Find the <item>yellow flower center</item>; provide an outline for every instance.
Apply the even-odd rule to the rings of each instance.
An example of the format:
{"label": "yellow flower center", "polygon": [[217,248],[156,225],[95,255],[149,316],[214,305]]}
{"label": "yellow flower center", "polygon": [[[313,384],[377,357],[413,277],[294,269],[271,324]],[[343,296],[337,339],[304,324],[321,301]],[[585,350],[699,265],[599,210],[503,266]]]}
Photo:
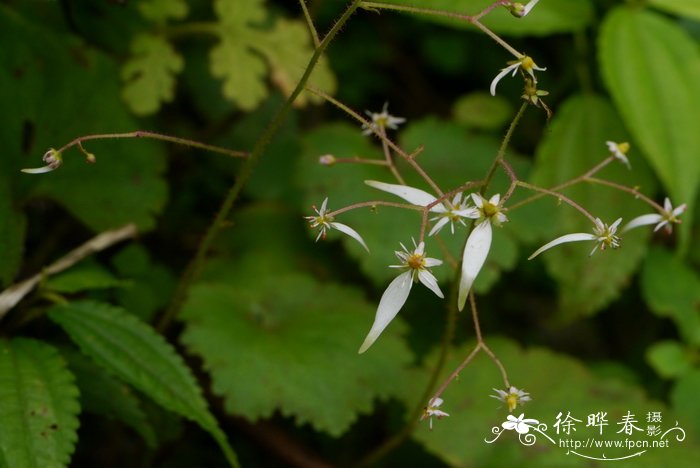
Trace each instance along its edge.
{"label": "yellow flower center", "polygon": [[630,147],[630,145],[628,142],[624,142],[617,145],[618,149],[621,153],[625,154],[629,151]]}
{"label": "yellow flower center", "polygon": [[482,210],[483,216],[486,218],[490,218],[498,214],[500,211],[497,205],[495,205],[489,202],[485,202],[483,205]]}
{"label": "yellow flower center", "polygon": [[518,397],[515,393],[511,393],[506,397],[505,401],[508,406],[509,412],[512,412],[517,406],[518,401]]}
{"label": "yellow flower center", "polygon": [[407,264],[411,269],[418,270],[423,269],[425,264],[425,260],[423,255],[417,254],[413,254],[408,258],[407,263]]}
{"label": "yellow flower center", "polygon": [[523,56],[520,60],[521,68],[527,72],[531,72],[536,65],[532,58],[528,56]]}

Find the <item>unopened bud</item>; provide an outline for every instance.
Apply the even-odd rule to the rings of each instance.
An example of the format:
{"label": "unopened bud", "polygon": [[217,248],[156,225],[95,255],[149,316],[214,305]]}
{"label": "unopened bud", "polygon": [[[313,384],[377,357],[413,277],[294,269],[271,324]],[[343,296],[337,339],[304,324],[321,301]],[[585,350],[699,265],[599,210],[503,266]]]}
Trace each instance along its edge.
{"label": "unopened bud", "polygon": [[336,163],[336,157],[330,154],[326,154],[319,157],[319,163],[322,165],[330,166]]}
{"label": "unopened bud", "polygon": [[56,169],[62,164],[62,158],[59,152],[52,148],[50,148],[44,155],[42,159],[52,171]]}

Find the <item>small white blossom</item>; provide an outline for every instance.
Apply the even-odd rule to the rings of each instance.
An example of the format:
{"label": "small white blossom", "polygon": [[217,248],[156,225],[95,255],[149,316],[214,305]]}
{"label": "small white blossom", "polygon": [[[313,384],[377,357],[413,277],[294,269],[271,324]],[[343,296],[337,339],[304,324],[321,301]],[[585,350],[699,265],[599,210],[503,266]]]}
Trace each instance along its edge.
{"label": "small white blossom", "polygon": [[309,221],[311,229],[320,227],[319,233],[316,238],[316,242],[321,238],[325,239],[328,230],[335,229],[353,238],[358,242],[369,252],[368,248],[361,236],[355,230],[344,224],[335,222],[333,217],[328,215],[328,210],[327,206],[328,199],[326,196],[319,211],[315,206],[313,207],[317,214],[317,216],[308,216],[304,217]]}
{"label": "small white blossom", "polygon": [[514,2],[507,6],[509,9],[512,15],[520,18],[525,16],[530,13],[530,12],[539,1],[540,0],[531,0],[525,5],[519,2]]}
{"label": "small white blossom", "polygon": [[516,430],[520,434],[527,434],[530,428],[539,424],[539,421],[535,419],[524,419],[524,413],[517,417],[511,415],[507,415],[507,421],[502,423],[502,427],[506,430]]}
{"label": "small white blossom", "polygon": [[630,221],[622,230],[622,233],[641,226],[655,224],[654,233],[664,227],[669,233],[672,232],[672,225],[681,223],[681,221],[678,217],[686,210],[687,205],[683,204],[673,209],[670,199],[667,196],[664,201],[664,207],[661,213],[648,214],[637,217]]}
{"label": "small white blossom", "polygon": [[425,247],[424,242],[419,242],[412,253],[401,243],[402,251],[394,252],[401,263],[390,267],[405,270],[391,282],[381,297],[371,329],[358,352],[363,353],[369,348],[398,313],[405,303],[412,287],[413,283],[419,281],[439,297],[445,298],[438,285],[437,280],[429,270],[429,268],[443,264],[441,260],[426,257],[424,251]]}
{"label": "small white blossom", "polygon": [[606,145],[613,156],[619,161],[625,165],[629,170],[631,167],[629,160],[626,155],[630,148],[629,143],[625,142],[619,144],[612,141],[606,141]]}
{"label": "small white blossom", "polygon": [[513,77],[519,69],[523,72],[529,74],[536,85],[537,81],[534,71],[545,71],[546,69],[537,66],[531,57],[524,55],[515,61],[508,62],[509,66],[501,70],[501,71],[494,79],[491,84],[490,89],[491,95],[495,96],[497,85],[501,79],[505,77],[507,74],[512,72]]}
{"label": "small white blossom", "polygon": [[407,119],[394,116],[388,113],[388,103],[385,103],[381,113],[373,113],[369,111],[364,111],[371,119],[371,123],[362,125],[364,135],[370,135],[382,129],[388,128],[394,130],[398,129],[398,125],[404,123]]}
{"label": "small white blossom", "polygon": [[62,163],[62,158],[61,154],[57,151],[51,147],[44,155],[42,159],[46,164],[45,166],[38,168],[21,169],[21,172],[32,174],[37,174],[49,172],[54,170],[60,167]]}
{"label": "small white blossom", "polygon": [[463,252],[462,267],[458,298],[458,307],[460,311],[464,308],[469,292],[489,253],[492,239],[492,224],[498,226],[502,223],[507,221],[507,217],[501,212],[499,194],[494,195],[488,201],[479,194],[475,193],[471,195],[476,207],[479,219],[468,238]]}
{"label": "small white blossom", "polygon": [[[479,217],[478,211],[473,207],[468,206],[468,197],[463,197],[463,193],[459,193],[454,196],[451,204],[439,203],[430,208],[430,211],[438,215],[430,220],[433,221],[438,220],[429,233],[429,236],[436,234],[449,222],[451,223],[452,233],[454,233],[454,224],[457,223],[465,224],[462,218],[469,218],[474,219]],[[403,185],[385,183],[371,180],[368,180],[364,182],[371,187],[396,195],[414,205],[424,207],[435,202],[437,198],[429,193],[419,189]]]}
{"label": "small white blossom", "polygon": [[319,164],[329,166],[335,164],[336,160],[335,156],[334,156],[330,154],[326,154],[319,157]]}
{"label": "small white blossom", "polygon": [[541,253],[555,246],[568,242],[587,241],[591,240],[597,243],[589,255],[593,255],[598,250],[604,250],[609,247],[615,249],[619,247],[620,243],[620,238],[615,235],[618,227],[623,218],[618,218],[612,225],[604,224],[599,218],[595,218],[594,234],[584,233],[575,233],[562,236],[546,244],[533,253],[527,260],[531,260]]}
{"label": "small white blossom", "polygon": [[531,398],[528,393],[513,386],[511,386],[509,390],[506,391],[497,389],[492,389],[498,394],[494,395],[490,395],[491,397],[499,400],[507,404],[509,412],[512,412],[520,403],[521,407],[525,402],[531,401]]}
{"label": "small white blossom", "polygon": [[437,419],[441,419],[445,417],[449,417],[449,414],[439,409],[439,407],[443,404],[443,400],[439,397],[431,400],[428,405],[424,410],[421,420],[428,418],[429,420],[429,427],[431,431],[433,427],[433,417],[436,417]]}

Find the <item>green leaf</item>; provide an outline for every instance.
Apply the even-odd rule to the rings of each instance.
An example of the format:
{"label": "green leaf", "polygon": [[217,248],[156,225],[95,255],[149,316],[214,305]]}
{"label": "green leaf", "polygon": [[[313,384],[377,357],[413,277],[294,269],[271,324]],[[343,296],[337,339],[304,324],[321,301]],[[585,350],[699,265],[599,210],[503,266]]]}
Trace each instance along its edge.
{"label": "green leaf", "polygon": [[696,0],[649,0],[649,4],[661,10],[675,14],[695,19],[700,21],[700,3]]}
{"label": "green leaf", "polygon": [[684,339],[688,342],[696,346],[700,345],[700,311],[697,306],[700,301],[700,276],[692,269],[671,253],[661,249],[653,249],[648,256],[644,264],[641,277],[641,283],[642,293],[651,310],[659,316],[672,318]]}
{"label": "green leaf", "polygon": [[50,278],[41,286],[56,292],[70,294],[87,290],[115,288],[116,287],[124,287],[128,283],[115,277],[107,270],[95,262],[88,261],[80,264],[64,272]]}
{"label": "green leaf", "polygon": [[144,440],[150,448],[155,448],[157,444],[156,435],[146,414],[141,407],[141,403],[138,397],[129,386],[117,380],[84,356],[76,351],[64,348],[61,353],[67,360],[80,390],[80,398],[84,411],[103,416],[107,418],[120,421],[135,430]]}
{"label": "green leaf", "polygon": [[[506,431],[493,443],[484,442],[495,438],[492,428],[500,429],[508,414],[507,406],[489,396],[495,394],[493,388],[504,389],[503,379],[494,362],[484,353],[480,353],[460,374],[460,378],[451,383],[442,397],[444,402],[440,409],[448,413],[449,417],[433,422],[432,432],[425,420],[411,436],[430,452],[451,466],[590,466],[590,460],[573,456],[566,447],[559,447],[558,440],[567,439],[584,441],[592,436],[600,440],[624,440],[624,435],[616,433],[622,427],[617,425],[628,411],[635,415],[639,427],[645,428],[646,414],[651,411],[662,413],[662,426],[668,429],[676,418],[683,423],[691,423],[691,416],[679,409],[677,417],[659,402],[649,401],[640,388],[613,378],[601,378],[575,359],[543,348],[521,348],[515,341],[490,337],[487,344],[507,369],[511,384],[530,393],[533,400],[514,410],[512,416],[524,415],[547,425],[545,432],[555,440],[554,445],[538,433],[533,446],[521,444],[515,431]],[[403,387],[405,404],[413,408],[432,371],[436,357],[434,353],[414,375],[410,385]],[[674,440],[671,444],[674,456],[674,464],[690,467],[697,461],[698,447],[687,442],[681,444]],[[442,382],[473,349],[474,343],[453,349],[438,382]],[[580,421],[570,435],[557,434],[554,425],[558,412],[568,413]],[[647,466],[662,466],[663,459],[668,456],[668,449],[648,450],[642,457]],[[604,411],[608,422],[600,436],[598,427],[586,427],[588,415]],[[604,455],[608,458],[631,455],[628,449],[605,448]],[[585,455],[603,457],[602,451],[589,448],[578,451]],[[646,432],[639,432],[628,439],[646,439]]]}
{"label": "green leaf", "polygon": [[659,375],[665,378],[675,378],[681,376],[692,369],[692,363],[688,354],[684,348],[677,342],[668,340],[656,343],[649,347],[646,354],[646,358],[649,363]]}
{"label": "green leaf", "polygon": [[[700,53],[696,44],[681,27],[658,14],[640,9],[621,7],[610,12],[602,26],[600,36],[600,60],[604,79],[627,126],[676,204],[693,202],[700,182],[700,159],[696,157],[700,150],[700,134],[697,130],[697,123],[700,119],[700,89],[697,85],[700,80]],[[690,206],[687,215],[693,213]]]}
{"label": "green leaf", "polygon": [[[537,161],[532,177],[534,184],[544,187],[552,187],[581,175],[609,156],[606,140],[625,141],[625,134],[620,119],[605,99],[592,95],[581,95],[568,99],[553,117],[549,130],[537,150]],[[548,272],[559,284],[560,317],[565,320],[596,312],[617,298],[639,265],[646,250],[647,231],[639,230],[625,236],[620,250],[601,252],[588,256],[594,244],[590,242],[578,242],[563,244],[545,252],[539,257],[545,262]],[[567,189],[562,192],[609,225],[621,216],[626,222],[639,214],[648,212],[652,209],[627,193],[596,185],[583,183]],[[643,162],[635,159],[633,151],[631,158],[632,172],[615,160],[596,176],[628,186],[640,186],[645,193],[653,195],[655,188],[653,178]],[[586,217],[565,203],[560,203],[547,224],[550,228],[549,240],[561,235],[578,232],[591,233],[594,226]],[[546,197],[534,204],[545,209],[552,209],[553,197]]]}
{"label": "green leaf", "polygon": [[72,375],[66,367],[65,362],[54,348],[40,341],[19,338],[9,341],[4,339],[0,340],[0,423],[0,458],[3,467],[10,468],[51,468],[68,466],[77,438],[78,421],[77,416],[80,411],[77,388]]}
{"label": "green leaf", "polygon": [[498,96],[494,97],[487,93],[483,92],[476,92],[460,97],[453,106],[453,114],[456,122],[471,128],[489,130],[494,130],[499,129],[506,125],[511,119],[513,114],[513,110],[512,106],[507,99]]}
{"label": "green leaf", "polygon": [[125,83],[123,89],[122,96],[133,112],[138,115],[148,115],[158,111],[162,103],[172,101],[174,96],[175,76],[182,71],[184,64],[182,56],[177,53],[170,43],[160,36],[149,34],[141,34],[134,37],[131,46],[131,58],[123,65],[121,76]]}
{"label": "green leaf", "polygon": [[672,404],[678,413],[683,415],[683,421],[691,425],[696,433],[700,433],[700,400],[697,393],[700,392],[700,370],[696,369],[680,377],[673,389],[670,396]]}
{"label": "green leaf", "polygon": [[[210,59],[211,72],[216,77],[224,80],[223,89],[224,95],[245,110],[250,110],[258,106],[268,93],[264,80],[269,68],[270,80],[279,87],[285,96],[289,96],[304,72],[313,51],[307,28],[302,22],[279,19],[270,28],[262,28],[258,25],[266,22],[266,13],[261,0],[252,0],[243,5],[222,0],[217,0],[214,5],[216,12],[220,19],[220,25],[217,31],[221,41],[211,50]],[[337,86],[326,60],[322,58],[318,63],[310,79],[310,84],[332,94]],[[302,106],[307,98],[302,94],[295,103]],[[318,97],[311,100],[318,101]]]}
{"label": "green leaf", "polygon": [[141,0],[136,6],[143,17],[158,23],[163,23],[170,19],[182,19],[186,17],[188,12],[188,7],[185,0]]}
{"label": "green leaf", "polygon": [[405,367],[413,358],[398,334],[403,328],[396,318],[370,351],[362,356],[357,354],[358,348],[368,331],[375,313],[375,305],[366,303],[362,293],[354,289],[316,281],[300,273],[281,273],[269,268],[267,275],[256,275],[252,280],[250,270],[240,267],[252,263],[244,259],[233,268],[223,266],[217,279],[210,273],[206,282],[195,285],[183,310],[186,327],[182,340],[190,351],[202,357],[205,367],[211,376],[213,393],[223,396],[227,412],[254,420],[269,417],[278,409],[285,416],[293,416],[298,424],[309,423],[317,430],[338,436],[345,432],[361,413],[370,413],[374,398],[386,398],[395,394],[406,376]]}
{"label": "green leaf", "polygon": [[118,72],[114,63],[107,57],[87,47],[83,42],[69,36],[57,34],[29,23],[0,6],[0,30],[17,42],[15,46],[0,48],[0,101],[16,110],[5,116],[6,125],[0,126],[0,139],[4,142],[3,167],[8,169],[15,197],[24,201],[49,199],[63,206],[71,214],[94,231],[101,231],[134,222],[142,229],[151,227],[166,198],[166,186],[160,176],[164,169],[163,153],[156,144],[144,141],[93,141],[84,143],[85,148],[97,156],[97,164],[85,164],[83,155],[75,148],[64,153],[64,165],[57,171],[41,175],[19,174],[19,168],[42,166],[41,157],[49,147],[58,147],[82,135],[112,131],[133,131],[137,124],[129,115],[119,98]]}
{"label": "green leaf", "polygon": [[49,317],[61,326],[82,351],[119,378],[147,395],[163,407],[195,422],[213,435],[233,464],[235,457],[217,423],[210,412],[193,375],[175,349],[150,327],[122,309],[91,301],[82,301],[54,306],[49,313]]}
{"label": "green leaf", "polygon": [[[498,34],[514,36],[544,36],[566,32],[581,31],[592,22],[594,15],[592,3],[588,0],[546,0],[537,4],[535,8],[524,18],[515,18],[506,8],[497,8],[482,19],[484,24]],[[478,13],[495,2],[491,0],[424,0],[419,3],[411,0],[390,0],[388,3],[473,15]],[[426,15],[415,15],[419,18],[459,28],[476,30],[468,21],[452,19],[444,16]]]}

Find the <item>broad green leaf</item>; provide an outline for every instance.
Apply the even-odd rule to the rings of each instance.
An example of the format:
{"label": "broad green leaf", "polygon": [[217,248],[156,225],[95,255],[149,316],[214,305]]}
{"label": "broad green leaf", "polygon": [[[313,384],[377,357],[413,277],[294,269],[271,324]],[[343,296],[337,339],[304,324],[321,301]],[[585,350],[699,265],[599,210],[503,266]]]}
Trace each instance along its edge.
{"label": "broad green leaf", "polygon": [[0,175],[0,287],[8,284],[13,280],[18,269],[21,261],[23,250],[23,240],[26,229],[26,221],[24,215],[13,206],[9,182],[7,177],[4,173]]}
{"label": "broad green leaf", "polygon": [[700,134],[697,130],[697,123],[700,119],[700,89],[697,85],[700,80],[700,53],[695,42],[677,25],[658,14],[641,9],[620,7],[608,14],[602,26],[600,36],[600,60],[604,79],[627,126],[634,136],[644,155],[655,170],[675,204],[685,203],[693,204],[700,179]]}
{"label": "broad green leaf", "polygon": [[[275,21],[272,27],[263,28],[259,25],[266,22],[267,17],[262,0],[250,0],[244,5],[223,0],[217,0],[214,6],[220,21],[218,31],[220,42],[211,50],[210,59],[211,72],[216,77],[224,80],[223,89],[224,95],[245,110],[250,110],[258,106],[268,93],[264,77],[269,73],[271,81],[288,97],[304,72],[313,51],[307,27],[302,22],[279,19]],[[326,60],[322,58],[318,63],[309,83],[329,93],[333,93],[337,85]],[[300,95],[295,104],[303,105],[307,97]]]}
{"label": "broad green leaf", "polygon": [[[227,412],[254,420],[269,417],[276,411],[295,418],[298,424],[308,423],[316,429],[337,436],[345,432],[361,413],[371,412],[374,398],[386,398],[395,394],[406,376],[405,367],[413,358],[399,336],[403,329],[400,319],[396,318],[367,354],[358,355],[357,351],[373,320],[376,305],[365,302],[362,292],[349,287],[319,282],[297,271],[299,267],[291,263],[293,253],[272,254],[280,268],[268,267],[265,275],[252,270],[258,258],[266,265],[265,252],[261,251],[238,256],[234,262],[224,260],[206,274],[206,279],[193,287],[182,314],[186,327],[182,340],[189,350],[201,357],[212,379],[212,392],[223,397]],[[279,231],[271,237],[268,244],[286,244]]]}
{"label": "broad green leaf", "polygon": [[456,122],[475,129],[496,130],[506,125],[514,114],[512,106],[507,99],[498,96],[494,97],[487,93],[483,92],[476,92],[460,97],[453,106],[453,114]]}
{"label": "broad green leaf", "polygon": [[76,351],[64,348],[61,353],[68,362],[70,369],[75,376],[77,385],[80,390],[80,399],[84,411],[92,413],[123,422],[139,434],[150,448],[155,448],[157,444],[155,432],[142,408],[139,398],[129,386],[114,378],[83,355]]}
{"label": "broad green leaf", "polygon": [[70,294],[82,291],[98,289],[104,289],[122,287],[128,286],[128,283],[117,278],[107,270],[96,262],[88,261],[80,264],[64,272],[51,277],[41,286],[53,291]]}
{"label": "broad green leaf", "polygon": [[653,344],[647,351],[646,356],[648,362],[660,376],[667,378],[673,378],[681,376],[691,370],[693,365],[687,351],[677,342],[668,340]]}
{"label": "broad green leaf", "polygon": [[675,14],[695,19],[700,21],[700,3],[696,0],[649,0],[649,4],[659,9]]}
{"label": "broad green leaf", "polygon": [[125,83],[123,89],[122,96],[133,112],[138,115],[148,115],[158,111],[162,103],[171,101],[174,97],[175,77],[183,69],[184,63],[182,56],[178,54],[169,42],[164,37],[148,34],[139,34],[133,40],[131,46],[131,57],[122,67],[121,76]]}
{"label": "broad green leaf", "polygon": [[700,311],[697,306],[700,301],[700,277],[697,273],[671,253],[661,249],[653,249],[645,261],[641,279],[642,293],[647,303],[653,312],[662,317],[668,317],[674,321],[684,339],[693,345],[700,346]]}
{"label": "broad green leaf", "polygon": [[3,468],[54,468],[68,466],[77,438],[78,421],[77,416],[80,411],[79,394],[72,375],[67,368],[64,360],[54,348],[40,341],[19,338],[9,341],[4,339],[0,340],[0,458]]}
{"label": "broad green leaf", "polygon": [[[482,19],[483,23],[498,34],[514,36],[545,36],[560,33],[583,30],[594,19],[592,3],[588,0],[543,0],[536,5],[525,18],[515,18],[506,8],[497,8]],[[390,0],[384,3],[389,3],[457,13],[468,15],[474,15],[493,4],[493,0],[424,0],[419,3],[409,0]],[[452,19],[445,16],[415,14],[420,18],[455,27],[472,29],[476,31],[475,27],[463,20]]]}
{"label": "broad green leaf", "polygon": [[[495,438],[491,428],[500,429],[508,414],[507,406],[489,396],[495,394],[493,388],[504,389],[503,380],[494,362],[482,351],[460,374],[460,378],[450,384],[443,396],[444,402],[440,409],[448,413],[450,417],[434,421],[432,432],[424,420],[413,434],[413,438],[433,454],[451,466],[591,466],[589,460],[575,456],[566,447],[558,446],[560,440],[585,440],[591,437],[601,440],[646,440],[647,412],[661,412],[663,430],[673,426],[676,418],[686,427],[691,424],[691,416],[680,411],[677,417],[661,403],[648,400],[641,389],[614,378],[601,378],[575,359],[543,348],[522,348],[513,341],[491,337],[486,342],[507,369],[511,384],[530,393],[532,400],[514,410],[512,415],[535,419],[547,425],[545,432],[554,439],[555,445],[538,433],[531,431],[537,438],[531,447],[521,444],[515,431],[504,431],[494,443],[484,442]],[[670,436],[669,448],[649,449],[641,458],[647,465],[615,461],[622,466],[658,466],[672,450],[675,465],[691,467],[698,460],[698,447],[688,440],[682,443]],[[436,359],[433,354],[426,361],[423,368],[415,373],[410,386],[403,387],[405,404],[413,408],[431,372]],[[472,350],[473,344],[453,349],[438,382],[442,382]],[[571,434],[557,433],[554,424],[559,412],[567,413],[579,420]],[[612,458],[631,454],[630,450],[610,448],[601,449],[583,448],[577,451],[583,455]],[[630,436],[618,433],[621,419],[628,411],[634,415],[638,427],[645,429]],[[587,427],[588,415],[606,411],[607,425],[600,436],[598,427]]]}
{"label": "broad green leaf", "polygon": [[195,422],[212,434],[231,461],[236,457],[228,446],[225,437],[209,410],[193,375],[175,349],[150,327],[122,309],[91,301],[82,301],[54,306],[49,313],[49,317],[61,326],[83,352],[120,379],[147,395],[163,407]]}
{"label": "broad green leaf", "polygon": [[696,433],[700,433],[700,400],[697,393],[700,392],[700,369],[695,369],[679,378],[671,392],[671,401],[674,408],[678,413],[683,415],[682,422],[694,428]]}
{"label": "broad green leaf", "polygon": [[0,10],[0,30],[14,41],[13,47],[0,47],[0,60],[6,66],[0,67],[0,101],[16,110],[5,116],[5,125],[0,126],[0,137],[4,143],[3,167],[11,171],[7,175],[14,178],[11,185],[17,199],[28,201],[38,199],[55,201],[92,230],[99,231],[134,222],[142,229],[153,226],[154,216],[163,206],[166,196],[166,187],[160,175],[164,169],[163,154],[155,144],[141,140],[125,141],[92,141],[84,143],[85,148],[97,156],[97,164],[84,163],[84,156],[75,148],[64,153],[64,165],[58,170],[48,174],[32,175],[19,173],[19,168],[42,166],[41,157],[49,147],[59,147],[79,136],[110,131],[130,131],[136,129],[136,122],[131,118],[118,97],[119,93],[118,73],[115,64],[107,57],[90,49],[82,42],[68,36],[53,33],[19,18],[3,6]]}
{"label": "broad green leaf", "polygon": [[[647,230],[631,231],[622,241],[622,249],[589,254],[594,246],[594,242],[578,242],[563,244],[545,252],[536,261],[544,261],[549,273],[559,284],[560,317],[564,320],[594,313],[615,299],[638,267],[646,250]],[[583,174],[609,156],[606,140],[625,141],[626,135],[618,116],[605,99],[592,95],[574,96],[566,101],[552,119],[549,130],[537,150],[537,159],[532,179],[535,184],[544,187],[553,187]],[[640,214],[649,212],[651,208],[624,192],[593,184],[580,184],[561,192],[610,225],[619,217],[626,221]],[[639,152],[630,152],[631,172],[621,163],[614,161],[596,176],[631,187],[639,186],[644,193],[653,196],[655,189],[653,178],[643,162],[635,157]],[[548,221],[550,240],[565,234],[580,232],[592,233],[593,223],[569,205],[561,202],[553,214],[554,218]],[[550,196],[534,203],[549,210],[556,202]]]}
{"label": "broad green leaf", "polygon": [[188,8],[186,0],[141,0],[137,5],[137,7],[142,16],[153,21],[160,23],[165,22],[170,19],[183,19],[188,14]]}

